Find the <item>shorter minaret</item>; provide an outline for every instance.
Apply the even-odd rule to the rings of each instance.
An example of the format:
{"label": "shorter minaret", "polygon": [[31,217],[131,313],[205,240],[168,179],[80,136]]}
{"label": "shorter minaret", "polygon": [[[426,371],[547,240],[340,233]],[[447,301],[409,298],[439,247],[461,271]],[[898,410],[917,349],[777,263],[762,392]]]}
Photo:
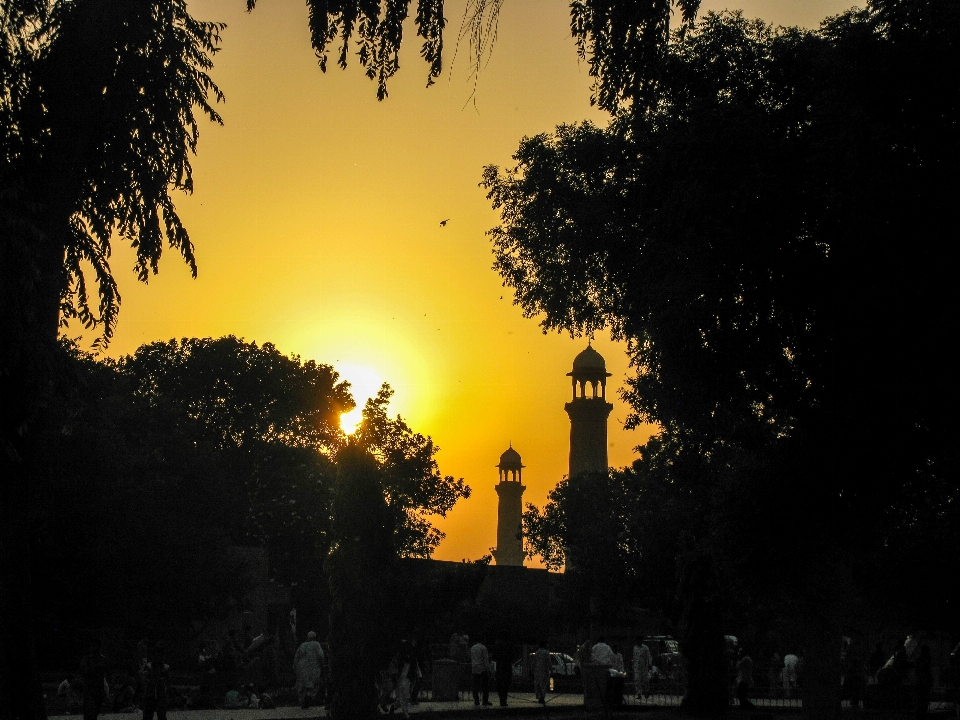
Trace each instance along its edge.
{"label": "shorter minaret", "polygon": [[497,538],[497,547],[493,549],[492,553],[497,565],[514,566],[522,566],[524,557],[521,533],[522,495],[526,488],[521,484],[522,467],[521,456],[512,448],[512,444],[501,456],[499,464],[499,482],[495,489],[499,495]]}

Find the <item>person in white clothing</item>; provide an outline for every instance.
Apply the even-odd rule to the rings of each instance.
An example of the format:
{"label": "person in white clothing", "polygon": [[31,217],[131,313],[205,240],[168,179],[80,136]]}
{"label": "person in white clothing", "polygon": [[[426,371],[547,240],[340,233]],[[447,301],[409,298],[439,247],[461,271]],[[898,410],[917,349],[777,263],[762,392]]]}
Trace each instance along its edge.
{"label": "person in white clothing", "polygon": [[591,661],[595,663],[601,664],[613,667],[615,664],[615,654],[610,646],[605,642],[605,638],[601,637],[598,642],[592,647],[591,654]]}
{"label": "person in white clothing", "polygon": [[320,690],[325,663],[324,653],[315,632],[311,631],[307,635],[307,640],[299,646],[294,656],[294,667],[296,675],[296,688],[301,708],[309,708],[311,701],[315,701]]}
{"label": "person in white clothing", "polygon": [[401,641],[400,651],[391,666],[396,668],[396,676],[392,678],[396,688],[397,700],[405,720],[409,718],[412,685],[416,669],[416,663],[410,643],[405,639]]}
{"label": "person in white clothing", "polygon": [[643,638],[639,638],[634,647],[633,654],[633,672],[634,680],[635,698],[639,700],[645,695],[648,699],[650,696],[650,687],[649,683],[650,669],[652,665],[652,655],[649,648],[645,643]]}
{"label": "person in white clothing", "polygon": [[799,659],[797,655],[790,653],[784,656],[784,667],[782,672],[783,688],[788,698],[797,687],[797,678],[799,663]]}
{"label": "person in white clothing", "polygon": [[482,704],[486,706],[492,705],[489,701],[489,682],[488,678],[490,669],[490,662],[487,647],[480,640],[470,648],[471,667],[473,680],[473,696],[475,701],[475,705],[480,705],[482,695]]}

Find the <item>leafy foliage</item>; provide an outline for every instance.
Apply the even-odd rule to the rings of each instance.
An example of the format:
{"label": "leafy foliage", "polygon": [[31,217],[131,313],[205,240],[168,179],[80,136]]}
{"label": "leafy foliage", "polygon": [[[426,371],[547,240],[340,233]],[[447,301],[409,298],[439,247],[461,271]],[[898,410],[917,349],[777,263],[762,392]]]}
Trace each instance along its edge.
{"label": "leafy foliage", "polygon": [[[59,302],[63,319],[77,317],[87,326],[102,323],[106,340],[112,335],[120,298],[108,261],[115,234],[130,242],[137,250],[136,270],[141,281],[157,270],[164,242],[181,254],[195,275],[193,245],[177,214],[170,190],[192,191],[191,154],[195,153],[200,130],[196,112],[221,122],[210,101],[223,98],[208,74],[223,25],[197,21],[187,12],[186,2],[122,2],[118,0],[87,0],[83,2],[15,3],[5,12],[2,109],[4,124],[0,186],[27,201],[25,227],[36,227],[36,234],[20,234],[33,245],[39,276],[33,282]],[[90,263],[98,285],[99,311],[92,308],[81,264]]]}
{"label": "leafy foliage", "polygon": [[[681,11],[681,27],[690,26],[700,5],[699,0],[571,0],[571,31],[577,42],[579,55],[589,61],[590,75],[596,79],[593,100],[609,111],[634,103],[645,107],[654,100],[657,72],[668,38],[673,5]],[[382,3],[357,0],[308,0],[311,41],[322,70],[326,70],[328,47],[339,42],[338,63],[344,69],[347,65],[351,39],[356,36],[358,58],[368,77],[376,82],[378,100],[387,97],[387,82],[399,68],[399,55],[404,21],[408,16],[411,0],[391,0]],[[496,40],[498,18],[504,0],[468,0],[459,37],[470,39],[472,72],[475,79]],[[443,13],[443,0],[417,0],[416,34],[424,39],[420,53],[429,66],[427,86],[431,86],[442,70],[443,33],[446,23]],[[257,0],[247,0],[248,11],[255,7]]]}
{"label": "leafy foliage", "polygon": [[[960,467],[950,439],[960,428],[952,407],[960,398],[960,384],[944,339],[956,333],[956,299],[949,296],[946,243],[960,146],[951,130],[958,118],[956,77],[937,84],[915,70],[948,62],[960,30],[958,8],[929,3],[880,2],[826,21],[819,31],[774,28],[736,13],[708,14],[693,30],[675,35],[658,68],[656,105],[628,107],[605,129],[582,123],[522,141],[512,169],[486,168],[482,182],[502,220],[491,232],[498,270],[526,315],[542,317],[543,328],[588,333],[606,325],[627,342],[634,370],[624,396],[634,411],[629,423],[658,422],[672,467],[651,480],[689,508],[676,535],[680,556],[703,565],[686,587],[698,587],[715,575],[745,603],[786,603],[808,622],[811,662],[829,662],[828,654],[814,658],[845,623],[863,622],[850,609],[898,576],[912,591],[898,598],[907,623],[950,623],[946,594],[923,580],[949,571],[935,560],[956,543],[956,490]],[[569,482],[542,513],[528,513],[531,529],[562,537],[541,545],[550,557],[575,530]],[[613,534],[632,530],[607,507],[603,483],[580,499],[611,522],[614,552],[634,547]],[[906,555],[925,572],[904,572]],[[816,692],[831,703],[832,680]],[[653,549],[638,543],[640,558]],[[787,577],[769,570],[790,567]]]}
{"label": "leafy foliage", "polygon": [[[35,597],[41,623],[43,652],[49,652],[50,629],[114,625],[154,633],[186,633],[228,610],[248,589],[247,575],[230,548],[251,545],[267,548],[271,578],[285,584],[318,578],[347,518],[337,518],[337,453],[346,441],[334,423],[353,403],[347,384],[328,366],[281,355],[271,344],[259,346],[231,337],[148,344],[119,361],[99,360],[67,345],[70,390],[56,396],[33,440],[45,451],[30,453],[35,492],[29,526],[37,561],[64,591]],[[438,474],[433,443],[385,414],[390,391],[383,391],[375,420],[368,418],[365,441],[383,454],[375,463],[380,497],[388,515],[390,553],[429,555],[441,537],[430,524],[431,514],[448,511],[470,489]],[[361,512],[358,521],[364,526],[370,516]]]}
{"label": "leafy foliage", "polygon": [[440,474],[436,458],[440,448],[435,446],[431,438],[412,431],[400,416],[390,420],[386,409],[394,391],[385,383],[375,397],[368,400],[363,411],[362,421],[355,435],[355,443],[374,457],[383,475],[383,486],[388,506],[395,515],[396,545],[400,556],[429,557],[446,535],[431,524],[430,517],[434,515],[445,517],[458,500],[470,498],[471,489],[463,480]]}
{"label": "leafy foliage", "polygon": [[167,403],[182,420],[190,423],[197,439],[223,447],[239,447],[252,441],[279,442],[289,446],[308,447],[329,453],[340,447],[344,440],[339,424],[340,415],[354,407],[347,382],[339,381],[339,374],[330,366],[283,355],[271,344],[247,343],[233,336],[219,338],[171,340],[144,345],[133,355],[121,361],[119,369],[134,382],[136,394],[152,405]]}
{"label": "leafy foliage", "polygon": [[130,384],[112,363],[98,361],[73,349],[72,392],[57,396],[32,439],[45,451],[30,453],[28,470],[34,479],[29,531],[36,563],[43,573],[33,599],[44,657],[55,658],[77,627],[123,626],[134,632],[148,632],[157,637],[182,635],[227,612],[232,598],[239,598],[249,585],[243,566],[231,559],[227,549],[241,538],[247,506],[230,463],[196,445],[192,438],[184,434],[166,408],[152,408],[131,392]]}
{"label": "leafy foliage", "polygon": [[[701,445],[704,452],[751,454],[753,466],[794,477],[817,476],[797,498],[828,525],[849,511],[868,524],[886,516],[873,503],[899,509],[906,475],[930,462],[948,475],[954,472],[939,438],[952,422],[936,399],[938,393],[956,394],[955,375],[942,364],[941,332],[952,322],[939,265],[946,188],[956,186],[942,159],[957,153],[957,142],[927,145],[928,135],[942,137],[944,117],[954,117],[955,93],[888,93],[879,79],[910,65],[916,46],[895,38],[886,15],[875,9],[834,18],[819,32],[777,31],[736,14],[708,15],[694,32],[676,37],[662,74],[663,101],[655,111],[615,122],[606,130],[584,124],[522,141],[513,170],[486,169],[483,182],[503,222],[492,234],[498,269],[528,316],[542,313],[544,328],[587,332],[606,324],[628,341],[636,373],[625,396],[635,410],[632,422],[655,421],[683,442]],[[868,349],[893,317],[906,344],[898,355],[904,371],[891,375]],[[911,449],[864,469],[867,458],[848,449],[880,448],[892,425]],[[881,385],[897,396],[898,413],[882,413]],[[918,237],[914,260],[898,251],[905,236]],[[880,292],[879,278],[895,278],[899,293]],[[923,53],[947,53],[947,45]]]}
{"label": "leafy foliage", "polygon": [[692,25],[701,0],[650,0],[646,2],[632,2],[621,0],[571,0],[571,29],[576,40],[580,57],[589,61],[589,74],[595,78],[593,102],[612,113],[624,107],[645,110],[656,102],[659,70],[666,51],[670,32],[670,22],[674,5],[681,13],[681,33]]}

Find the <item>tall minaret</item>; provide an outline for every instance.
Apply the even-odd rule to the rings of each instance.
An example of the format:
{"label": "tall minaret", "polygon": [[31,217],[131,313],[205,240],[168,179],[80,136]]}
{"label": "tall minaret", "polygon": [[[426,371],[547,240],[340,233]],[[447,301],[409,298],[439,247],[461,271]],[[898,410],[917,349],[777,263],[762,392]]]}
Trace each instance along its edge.
{"label": "tall minaret", "polygon": [[512,445],[501,455],[499,465],[499,482],[495,489],[499,495],[497,538],[497,546],[492,552],[497,565],[522,566],[524,557],[522,540],[520,536],[521,530],[522,497],[525,487],[521,484],[522,464],[520,455],[513,449]]}
{"label": "tall minaret", "polygon": [[569,478],[584,472],[606,472],[608,468],[607,439],[607,418],[613,406],[605,400],[606,378],[611,375],[606,370],[603,358],[589,343],[587,348],[574,359],[572,372],[566,374],[572,378],[573,399],[564,406],[571,420],[569,466]]}

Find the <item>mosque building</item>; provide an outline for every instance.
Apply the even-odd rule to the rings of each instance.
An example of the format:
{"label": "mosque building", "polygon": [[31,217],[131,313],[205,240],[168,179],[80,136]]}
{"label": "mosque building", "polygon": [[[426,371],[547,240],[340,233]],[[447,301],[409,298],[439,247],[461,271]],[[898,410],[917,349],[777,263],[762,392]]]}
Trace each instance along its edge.
{"label": "mosque building", "polygon": [[[605,472],[608,467],[607,436],[607,420],[613,406],[605,400],[606,380],[611,374],[606,371],[604,358],[588,342],[588,347],[575,357],[572,371],[566,375],[572,379],[572,400],[564,405],[570,420],[569,478],[585,472]],[[522,484],[522,464],[520,455],[511,445],[502,455],[498,465],[499,481],[495,488],[499,497],[498,508],[497,547],[491,550],[497,566],[523,566],[524,552],[521,532],[522,494],[526,488]]]}

